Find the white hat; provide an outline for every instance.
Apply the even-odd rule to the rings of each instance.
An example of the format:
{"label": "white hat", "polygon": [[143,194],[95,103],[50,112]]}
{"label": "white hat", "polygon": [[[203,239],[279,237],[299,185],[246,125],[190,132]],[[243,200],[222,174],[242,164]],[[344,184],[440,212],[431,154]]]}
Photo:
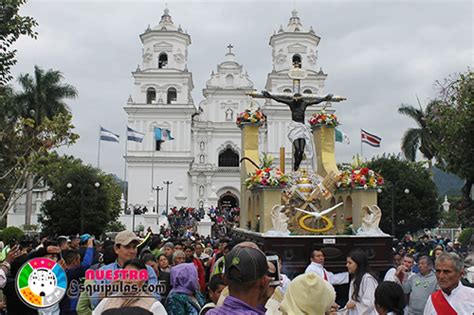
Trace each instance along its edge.
{"label": "white hat", "polygon": [[313,272],[300,275],[291,281],[286,291],[282,302],[280,306],[281,311],[287,314],[295,315],[306,314],[323,315],[328,311],[335,300],[335,292],[332,286],[326,281]]}

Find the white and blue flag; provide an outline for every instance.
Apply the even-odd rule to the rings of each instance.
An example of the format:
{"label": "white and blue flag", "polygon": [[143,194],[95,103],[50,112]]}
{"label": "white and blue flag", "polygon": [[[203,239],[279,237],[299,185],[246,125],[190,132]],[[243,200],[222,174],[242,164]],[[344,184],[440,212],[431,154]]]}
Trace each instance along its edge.
{"label": "white and blue flag", "polygon": [[143,141],[144,137],[144,133],[139,132],[127,126],[127,140],[131,141],[140,142],[140,143]]}
{"label": "white and blue flag", "polygon": [[155,128],[155,138],[157,141],[161,141],[174,140],[173,135],[172,137],[171,132],[169,129],[159,128]]}
{"label": "white and blue flag", "polygon": [[100,127],[100,140],[112,142],[119,142],[119,135],[116,134],[110,131],[109,131],[102,127]]}

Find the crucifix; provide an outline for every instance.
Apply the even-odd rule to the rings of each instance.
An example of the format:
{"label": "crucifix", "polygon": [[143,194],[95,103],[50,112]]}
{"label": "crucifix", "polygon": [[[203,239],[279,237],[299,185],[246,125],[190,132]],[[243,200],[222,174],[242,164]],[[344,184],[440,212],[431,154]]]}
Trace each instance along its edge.
{"label": "crucifix", "polygon": [[226,47],[230,50],[229,51],[228,53],[232,53],[231,49],[235,47],[230,44]]}
{"label": "crucifix", "polygon": [[290,108],[292,120],[288,128],[288,137],[293,145],[293,170],[297,171],[302,161],[306,145],[307,143],[308,158],[312,158],[313,170],[316,171],[316,167],[315,156],[313,146],[313,141],[311,135],[311,130],[309,126],[305,124],[305,112],[307,107],[313,105],[323,102],[339,102],[347,99],[341,96],[335,96],[332,94],[321,95],[313,94],[306,94],[303,96],[300,92],[301,80],[306,78],[307,75],[305,70],[301,69],[299,64],[294,64],[292,69],[290,69],[288,75],[293,81],[293,93],[271,93],[267,91],[263,91],[259,93],[255,91],[247,94],[254,98],[268,98],[280,103],[286,104]]}

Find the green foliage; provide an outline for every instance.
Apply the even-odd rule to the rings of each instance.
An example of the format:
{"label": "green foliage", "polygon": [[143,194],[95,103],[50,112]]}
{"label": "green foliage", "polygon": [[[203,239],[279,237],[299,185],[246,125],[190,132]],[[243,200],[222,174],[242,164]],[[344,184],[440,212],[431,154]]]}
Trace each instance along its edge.
{"label": "green foliage", "polygon": [[12,227],[8,227],[1,231],[0,236],[0,238],[4,243],[6,246],[10,241],[15,240],[20,240],[20,239],[24,234],[24,233],[21,229],[17,227],[11,226]]}
{"label": "green foliage", "polygon": [[406,131],[402,139],[402,152],[408,160],[415,161],[416,159],[416,153],[418,149],[426,159],[430,160],[434,158],[434,147],[432,134],[427,125],[427,116],[435,102],[431,102],[424,111],[418,100],[419,109],[409,105],[402,105],[398,110],[400,114],[405,115],[413,119],[419,127],[417,128],[411,128]]}
{"label": "green foliage", "polygon": [[[461,224],[459,221],[459,218],[456,211],[455,211],[452,206],[449,212],[442,211],[441,214],[441,218],[440,223],[441,221],[440,227],[447,228],[459,228]],[[442,202],[440,199],[440,203]]]}
{"label": "green foliage", "polygon": [[[28,74],[20,76],[19,82],[22,89],[18,94],[9,87],[4,87],[5,94],[0,94],[0,159],[3,163],[0,163],[0,218],[5,217],[9,209],[20,196],[38,186],[43,179],[39,176],[31,176],[37,175],[51,151],[65,145],[71,145],[78,139],[78,135],[73,132],[72,117],[63,99],[76,97],[77,93],[73,87],[61,82],[62,76],[59,71],[52,70],[44,71],[36,65],[33,77]],[[25,182],[29,183],[28,187]]]}
{"label": "green foliage", "polygon": [[457,77],[446,79],[444,85],[442,85],[441,94],[442,101],[437,103],[431,114],[429,122],[430,127],[437,132],[436,151],[436,157],[439,166],[447,171],[455,174],[464,179],[469,179],[474,180],[474,151],[474,108],[474,74],[471,70],[462,74]]}
{"label": "green foliage", "polygon": [[16,64],[15,55],[17,51],[11,47],[22,34],[36,39],[37,33],[33,29],[38,23],[31,17],[19,15],[19,10],[22,5],[26,3],[26,0],[2,0],[0,7],[0,18],[1,23],[0,34],[0,47],[3,47],[0,51],[0,88],[10,80],[12,79],[10,72],[12,66]]}
{"label": "green foliage", "polygon": [[461,244],[466,246],[469,245],[471,240],[474,235],[474,228],[464,228],[458,238],[458,240]]}
{"label": "green foliage", "polygon": [[105,232],[120,232],[126,230],[126,226],[119,221],[112,221],[114,222],[109,222],[109,223],[105,229]]}
{"label": "green foliage", "polygon": [[[50,175],[43,174],[53,193],[52,199],[44,202],[39,220],[43,226],[43,230],[50,234],[72,234],[81,232],[81,208],[85,232],[98,236],[104,232],[107,225],[118,218],[120,211],[120,200],[121,192],[119,184],[115,181],[112,175],[107,175],[90,166],[82,164],[80,160],[76,160],[71,157],[56,157],[56,161],[49,161],[46,170]],[[72,185],[69,189],[67,183]],[[96,187],[97,182],[100,186]]]}
{"label": "green foliage", "polygon": [[[378,197],[378,204],[382,211],[382,217],[380,225],[384,232],[391,233],[392,188],[395,187],[395,202],[394,207],[396,231],[396,236],[400,238],[407,232],[414,232],[424,228],[430,228],[434,227],[438,224],[440,216],[440,211],[437,198],[436,186],[430,178],[430,174],[422,163],[412,162],[400,159],[398,156],[389,155],[374,159],[367,163],[367,167],[381,174],[385,180],[385,187]],[[408,195],[403,191],[406,189],[410,189]]]}
{"label": "green foliage", "polygon": [[463,200],[458,207],[459,214],[470,227],[474,224],[470,219],[474,219],[474,203],[470,195],[471,189],[474,184],[474,83],[474,72],[467,70],[466,72],[445,79],[443,83],[438,82],[440,89],[439,101],[433,109],[429,119],[429,128],[434,131],[436,138],[435,147],[436,151],[435,158],[439,167],[464,179],[465,183],[462,190]]}

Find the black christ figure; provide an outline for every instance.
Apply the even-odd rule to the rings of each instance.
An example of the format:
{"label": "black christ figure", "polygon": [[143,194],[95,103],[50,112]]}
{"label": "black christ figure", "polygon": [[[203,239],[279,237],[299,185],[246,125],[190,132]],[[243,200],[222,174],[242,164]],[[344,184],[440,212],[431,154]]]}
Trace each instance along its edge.
{"label": "black christ figure", "polygon": [[275,96],[266,91],[262,91],[263,96],[285,104],[290,108],[292,117],[292,122],[289,127],[290,128],[288,136],[292,142],[294,154],[294,161],[293,170],[297,171],[302,161],[306,144],[306,140],[311,141],[309,129],[305,124],[305,112],[307,107],[313,105],[332,100],[334,95],[328,94],[324,96],[312,97],[307,99],[299,93],[294,93],[293,95],[283,96]]}

